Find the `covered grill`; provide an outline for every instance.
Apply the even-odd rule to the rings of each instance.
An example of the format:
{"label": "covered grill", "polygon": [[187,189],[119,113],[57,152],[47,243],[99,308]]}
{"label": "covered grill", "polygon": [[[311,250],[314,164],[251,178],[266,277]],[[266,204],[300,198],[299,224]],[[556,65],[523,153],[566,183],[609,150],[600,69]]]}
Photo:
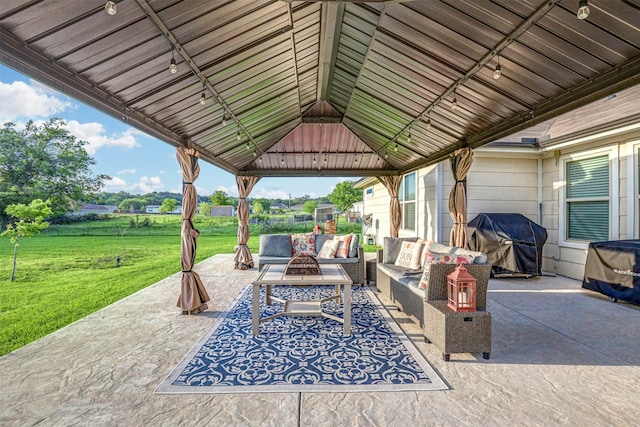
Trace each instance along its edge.
{"label": "covered grill", "polygon": [[528,276],[538,276],[542,274],[541,266],[542,260],[542,250],[547,238],[547,233],[545,228],[537,224],[520,214],[514,213],[481,213],[468,223],[468,245],[471,250],[480,251],[486,254],[488,262],[493,265],[492,270],[494,274],[520,274]]}

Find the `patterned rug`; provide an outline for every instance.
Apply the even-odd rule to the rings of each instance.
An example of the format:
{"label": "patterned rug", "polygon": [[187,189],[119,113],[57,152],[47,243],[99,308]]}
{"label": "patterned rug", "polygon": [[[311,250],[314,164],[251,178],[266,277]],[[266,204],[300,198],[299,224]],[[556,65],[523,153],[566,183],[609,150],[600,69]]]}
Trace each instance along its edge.
{"label": "patterned rug", "polygon": [[[251,335],[251,286],[246,286],[210,329],[154,392],[161,394],[192,393],[292,392],[342,392],[420,390],[444,390],[448,388],[383,307],[372,292],[364,287],[354,287],[352,299],[352,334],[344,337],[342,323],[323,317],[282,316],[260,324],[260,335]],[[333,290],[331,286],[297,287],[274,286],[273,294],[284,299],[306,300],[329,296]],[[265,306],[264,289],[261,289],[261,318],[280,312],[284,304],[275,302],[270,306]],[[323,310],[342,318],[342,306],[330,301],[323,303]]]}

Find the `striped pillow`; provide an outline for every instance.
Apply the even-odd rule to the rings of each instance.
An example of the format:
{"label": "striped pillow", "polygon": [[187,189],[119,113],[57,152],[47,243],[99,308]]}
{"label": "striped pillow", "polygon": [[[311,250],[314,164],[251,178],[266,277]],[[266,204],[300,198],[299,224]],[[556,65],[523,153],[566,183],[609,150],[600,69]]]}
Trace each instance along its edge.
{"label": "striped pillow", "polygon": [[339,236],[338,235],[334,236],[332,240],[336,240],[340,242],[337,250],[335,256],[337,258],[348,258],[349,251],[351,238],[351,234],[347,235]]}

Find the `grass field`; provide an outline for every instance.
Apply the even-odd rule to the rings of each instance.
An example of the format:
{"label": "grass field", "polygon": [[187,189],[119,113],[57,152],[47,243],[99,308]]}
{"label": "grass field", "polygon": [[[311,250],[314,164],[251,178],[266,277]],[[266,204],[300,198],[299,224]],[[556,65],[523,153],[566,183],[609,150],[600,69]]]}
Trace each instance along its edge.
{"label": "grass field", "polygon": [[[52,226],[42,235],[20,240],[15,281],[10,281],[14,245],[7,239],[0,239],[0,356],[56,330],[175,273],[180,271],[180,216],[150,216],[150,227],[139,226],[147,215],[133,215],[92,222]],[[233,253],[237,242],[237,227],[233,220],[222,220],[206,217],[196,218],[195,225],[202,233],[197,241],[197,262],[219,253]],[[249,247],[252,253],[257,253],[259,240],[256,236],[261,232],[280,232],[253,225]],[[339,233],[359,232],[359,224],[339,225]],[[375,251],[376,246],[365,246],[365,251]],[[116,261],[116,255],[120,257],[119,268]],[[139,225],[133,226],[132,219]]]}

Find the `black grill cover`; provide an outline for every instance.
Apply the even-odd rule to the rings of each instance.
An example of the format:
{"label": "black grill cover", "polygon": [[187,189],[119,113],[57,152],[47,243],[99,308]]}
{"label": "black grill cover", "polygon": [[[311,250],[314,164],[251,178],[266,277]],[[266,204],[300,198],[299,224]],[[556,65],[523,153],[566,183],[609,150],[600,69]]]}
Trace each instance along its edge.
{"label": "black grill cover", "polygon": [[493,265],[492,270],[494,274],[512,274],[516,273],[537,276],[541,275],[542,251],[547,238],[547,233],[545,228],[533,222],[521,214],[513,213],[481,213],[468,223],[468,245],[471,250],[480,251],[487,255],[488,262]]}
{"label": "black grill cover", "polygon": [[640,240],[619,240],[617,241],[593,242],[589,244],[583,282],[581,287],[599,292],[610,297],[640,304]]}

